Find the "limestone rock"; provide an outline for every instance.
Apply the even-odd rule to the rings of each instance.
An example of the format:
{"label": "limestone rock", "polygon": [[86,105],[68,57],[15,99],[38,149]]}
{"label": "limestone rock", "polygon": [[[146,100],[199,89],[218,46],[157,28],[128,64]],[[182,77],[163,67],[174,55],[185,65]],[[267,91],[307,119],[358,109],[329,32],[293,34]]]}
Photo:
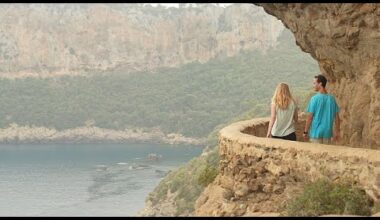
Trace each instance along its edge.
{"label": "limestone rock", "polygon": [[282,172],[282,170],[281,166],[279,166],[275,164],[271,161],[267,166],[266,169],[273,174],[277,176],[281,174],[280,173]]}
{"label": "limestone rock", "polygon": [[177,67],[184,64],[194,62],[204,63],[213,58],[234,56],[242,50],[249,50],[256,49],[265,50],[276,45],[278,36],[284,28],[281,22],[265,13],[263,9],[250,4],[235,4],[225,8],[209,4],[203,4],[197,7],[168,8],[147,6],[137,4],[0,4],[0,77],[53,76],[68,74],[72,75],[77,74],[87,75],[94,72],[104,71],[109,72],[153,71],[160,67]]}
{"label": "limestone rock", "polygon": [[376,3],[338,4],[320,4],[298,3],[283,4],[277,3],[260,3],[266,12],[278,18],[294,33],[297,43],[304,52],[310,53],[312,57],[318,61],[321,71],[328,79],[327,88],[336,98],[340,108],[341,126],[341,144],[360,147],[380,148],[380,100],[380,30],[379,26],[380,16],[380,4]]}
{"label": "limestone rock", "polygon": [[249,189],[247,185],[243,184],[238,184],[235,188],[235,195],[239,197],[241,197],[245,196],[249,193]]}

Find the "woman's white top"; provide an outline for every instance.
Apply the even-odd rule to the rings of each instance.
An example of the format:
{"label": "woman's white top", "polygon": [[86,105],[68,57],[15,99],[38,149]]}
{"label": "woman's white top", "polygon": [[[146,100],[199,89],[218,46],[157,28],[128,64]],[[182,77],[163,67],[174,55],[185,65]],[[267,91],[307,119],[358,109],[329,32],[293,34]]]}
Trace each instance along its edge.
{"label": "woman's white top", "polygon": [[294,114],[296,109],[296,105],[292,100],[288,105],[287,109],[282,109],[277,106],[276,107],[276,118],[273,126],[271,132],[272,136],[279,136],[281,137],[286,136],[294,132],[295,132],[295,127],[293,119]]}

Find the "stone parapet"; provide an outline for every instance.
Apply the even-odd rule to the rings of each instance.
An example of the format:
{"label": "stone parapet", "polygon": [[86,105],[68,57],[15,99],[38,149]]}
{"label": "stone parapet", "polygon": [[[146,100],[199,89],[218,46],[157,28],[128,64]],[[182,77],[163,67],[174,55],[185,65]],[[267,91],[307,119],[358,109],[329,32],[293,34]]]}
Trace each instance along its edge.
{"label": "stone parapet", "polygon": [[[277,213],[284,208],[291,197],[300,192],[305,184],[316,180],[325,177],[333,181],[347,180],[361,187],[376,201],[380,199],[380,150],[355,148],[345,146],[317,144],[298,141],[289,141],[277,139],[269,139],[265,137],[270,118],[258,118],[251,120],[243,121],[232,124],[220,130],[219,145],[220,162],[219,167],[219,174],[214,181],[206,188],[197,201],[195,207],[195,215],[220,216],[253,216],[256,212]],[[305,121],[301,119],[297,126],[297,136],[301,138]]]}

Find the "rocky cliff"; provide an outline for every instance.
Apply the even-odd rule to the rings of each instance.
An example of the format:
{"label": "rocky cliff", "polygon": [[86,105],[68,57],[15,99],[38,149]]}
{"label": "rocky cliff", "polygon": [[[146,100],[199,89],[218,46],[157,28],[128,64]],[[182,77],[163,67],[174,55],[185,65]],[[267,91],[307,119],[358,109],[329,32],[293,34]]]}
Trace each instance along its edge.
{"label": "rocky cliff", "polygon": [[[339,145],[334,146],[278,140],[270,140],[264,137],[267,130],[268,119],[254,119],[233,124],[221,130],[219,142],[219,173],[215,180],[207,187],[196,201],[194,215],[199,216],[260,216],[263,212],[278,216],[292,197],[303,189],[305,184],[323,177],[334,181],[347,180],[362,187],[375,202],[380,201],[380,184],[379,165],[380,151],[371,149],[360,149]],[[380,148],[380,122],[379,82],[380,30],[379,26],[380,4],[259,4],[269,13],[280,19],[294,34],[298,44],[303,51],[311,54],[319,63],[321,71],[329,80],[327,88],[336,96],[341,109],[342,124],[341,129],[342,140],[339,144],[368,148]],[[297,136],[301,138],[304,124],[304,118],[297,127]]]}
{"label": "rocky cliff", "polygon": [[268,13],[278,18],[294,33],[297,43],[303,51],[311,54],[318,62],[322,73],[327,76],[329,81],[327,85],[328,91],[332,92],[336,97],[341,110],[342,123],[341,128],[342,144],[358,147],[380,148],[380,44],[380,4],[308,4],[259,4]]}
{"label": "rocky cliff", "polygon": [[214,57],[234,56],[242,50],[260,49],[264,51],[268,48],[276,45],[277,36],[283,29],[283,25],[275,18],[266,14],[262,8],[249,4],[233,4],[225,8],[210,4],[200,4],[196,7],[166,8],[140,4],[0,4],[0,77],[45,76],[54,76],[64,74],[83,74],[99,71],[117,71],[124,72],[144,70],[153,70],[159,67],[176,67],[183,64],[197,61],[203,63]]}
{"label": "rocky cliff", "polygon": [[[374,201],[380,200],[379,150],[361,149],[339,146],[333,146],[259,138],[265,135],[269,119],[256,119],[233,124],[220,131],[219,151],[220,157],[219,176],[205,189],[195,204],[195,215],[230,216],[254,216],[258,213],[267,212],[277,215],[285,206],[290,197],[299,191],[305,183],[324,177],[334,181],[345,179],[361,186]],[[358,147],[379,149],[380,145],[380,92],[379,88],[380,82],[380,26],[380,4],[260,4],[268,13],[277,17],[294,33],[297,43],[303,51],[309,53],[318,61],[321,71],[330,80],[326,88],[336,96],[341,109],[342,124],[341,128],[342,144]],[[302,130],[302,123],[298,127]]]}

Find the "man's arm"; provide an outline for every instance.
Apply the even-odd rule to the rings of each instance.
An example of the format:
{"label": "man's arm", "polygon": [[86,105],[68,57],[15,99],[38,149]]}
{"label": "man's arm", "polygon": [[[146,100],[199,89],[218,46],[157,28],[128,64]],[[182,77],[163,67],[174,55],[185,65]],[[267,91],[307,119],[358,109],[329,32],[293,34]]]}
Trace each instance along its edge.
{"label": "man's arm", "polygon": [[307,114],[306,122],[303,135],[305,142],[307,138],[308,139],[309,136],[310,126],[312,122],[315,111],[316,113],[317,103],[317,99],[316,101],[315,96],[313,96],[309,102],[307,108],[306,112]]}
{"label": "man's arm", "polygon": [[304,131],[303,137],[306,138],[308,135],[309,130],[311,122],[312,122],[313,117],[313,113],[309,113],[307,117],[305,126]]}
{"label": "man's arm", "polygon": [[334,141],[339,141],[340,137],[340,119],[339,114],[337,111],[335,118],[335,127],[333,131],[334,135],[333,136]]}

